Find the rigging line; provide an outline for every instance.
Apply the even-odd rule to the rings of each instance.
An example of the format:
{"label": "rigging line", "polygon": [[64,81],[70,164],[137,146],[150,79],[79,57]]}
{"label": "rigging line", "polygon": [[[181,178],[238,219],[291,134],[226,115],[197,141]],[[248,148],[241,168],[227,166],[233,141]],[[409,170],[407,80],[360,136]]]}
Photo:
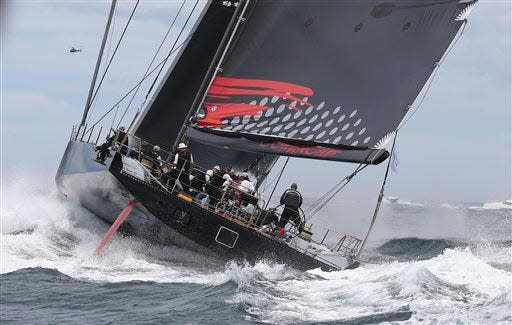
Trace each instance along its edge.
{"label": "rigging line", "polygon": [[272,185],[279,175],[277,175],[279,174],[275,175],[273,179],[270,182],[265,179],[265,186],[263,190],[262,189],[261,194],[265,193],[268,188]]}
{"label": "rigging line", "polygon": [[360,163],[352,173],[341,180],[327,191],[328,192],[323,193],[321,196],[305,209],[304,213],[308,213],[319,204],[322,200],[339,186],[346,180],[351,176],[349,175],[354,175],[362,165],[362,163]]}
{"label": "rigging line", "polygon": [[[145,103],[148,96],[155,84],[167,61],[172,54],[184,44],[192,37],[193,33],[191,33],[187,36],[183,42],[179,44],[177,48],[175,49],[176,44],[181,36],[194,12],[200,0],[196,0],[196,2],[182,28],[171,48],[168,55],[165,58],[160,64],[160,69],[158,72],[156,77],[147,93],[143,103],[137,110],[130,124],[130,130],[132,125],[133,126],[137,119],[140,113],[142,106]],[[157,66],[152,72],[156,70]]]}
{"label": "rigging line", "polygon": [[[381,187],[377,202],[375,207],[371,222],[366,235],[355,258],[358,259],[362,252],[366,244],[379,212],[382,200],[384,196],[384,190],[388,176],[391,162],[392,159],[388,159],[388,161],[383,181]],[[391,150],[390,156],[392,155],[395,148],[396,141],[398,132],[396,129]]]}
{"label": "rigging line", "polygon": [[[161,73],[166,62],[169,57],[169,56],[164,60],[164,64],[161,67],[156,76],[147,93],[145,97],[144,102],[144,104],[148,97],[155,85],[157,80]],[[176,39],[172,47],[171,48],[171,52],[174,47],[181,36],[182,32],[183,32],[185,27],[188,23],[188,22],[191,17],[193,12],[194,12],[199,0],[196,0],[196,2],[184,25],[182,29]]]}
{"label": "rigging line", "polygon": [[287,165],[290,158],[289,156],[288,156],[284,164],[274,187],[270,195],[264,208],[264,210],[266,210],[274,193],[284,171]]}
{"label": "rigging line", "polygon": [[[155,71],[163,64],[165,63],[165,59],[164,59],[154,68],[149,72],[147,76],[143,78],[122,97],[105,113],[86,131],[85,130],[86,133],[90,131],[92,127],[96,126],[99,122],[103,120],[109,113],[127,97],[131,94],[131,92],[135,90],[139,84],[140,84]],[[177,48],[167,56],[167,58],[171,55],[178,50],[190,39],[191,35],[190,34],[183,42],[179,44]]]}
{"label": "rigging line", "polygon": [[408,121],[412,118],[422,105],[431,88],[439,70],[442,63],[443,63],[454,47],[458,42],[464,33],[467,23],[467,19],[463,24],[461,31],[453,43],[449,47],[442,58],[437,62],[435,64],[435,70],[432,75],[428,84],[418,104],[412,113],[404,120],[400,124],[397,128],[396,131],[400,130],[403,126],[405,126]]}
{"label": "rigging line", "polygon": [[113,52],[108,64],[107,65],[94,94],[91,100],[93,103],[96,98],[103,81],[110,66],[112,62],[124,36],[131,21],[140,1],[141,0],[137,0],[137,1],[126,24],[123,31]]}
{"label": "rigging line", "polygon": [[113,119],[111,125],[111,126],[108,132],[108,135],[110,135],[110,133],[114,126],[115,120],[116,119],[119,107],[119,105],[117,105],[116,108]]}
{"label": "rigging line", "polygon": [[[186,0],[183,0],[183,1],[174,18],[162,40],[151,61],[144,73],[143,76],[146,76],[148,72],[151,68],[153,64],[156,59],[158,54],[166,40],[172,29],[186,2]],[[118,128],[120,125],[131,105],[142,84],[140,84],[135,91],[132,96],[117,125]],[[141,107],[143,106],[148,95],[146,95],[146,97],[141,105]]]}
{"label": "rigging line", "polygon": [[335,192],[331,194],[325,199],[320,203],[318,205],[314,210],[312,208],[312,212],[307,220],[311,220],[318,212],[322,210],[322,208],[334,198],[341,190],[347,186],[355,175],[364,169],[368,166],[368,165],[369,164],[365,165],[361,168],[356,169],[356,171],[347,177],[345,183],[338,188]]}

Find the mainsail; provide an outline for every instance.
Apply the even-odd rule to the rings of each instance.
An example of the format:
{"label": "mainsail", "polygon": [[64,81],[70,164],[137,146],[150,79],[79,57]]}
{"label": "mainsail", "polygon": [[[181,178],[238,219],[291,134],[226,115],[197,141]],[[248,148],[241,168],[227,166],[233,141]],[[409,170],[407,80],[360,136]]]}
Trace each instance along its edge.
{"label": "mainsail", "polygon": [[188,137],[202,143],[229,149],[350,162],[379,163],[388,157],[385,146],[431,75],[463,23],[462,17],[476,1],[459,0],[329,1],[288,0],[284,1],[249,1],[242,27],[238,29],[215,78],[206,93],[206,97],[197,112],[197,122],[187,129]]}
{"label": "mainsail", "polygon": [[[182,126],[186,121],[191,106],[212,61],[235,11],[236,7],[219,0],[214,0],[207,4],[192,31],[192,35],[178,56],[148,105],[145,109],[135,128],[135,135],[149,142],[167,148],[175,142]],[[274,156],[258,153],[250,153],[211,147],[191,139],[189,144],[193,152],[195,162],[201,166],[210,167],[214,165],[228,165],[238,169],[251,171],[260,180],[268,170],[268,166],[272,165],[275,160]]]}

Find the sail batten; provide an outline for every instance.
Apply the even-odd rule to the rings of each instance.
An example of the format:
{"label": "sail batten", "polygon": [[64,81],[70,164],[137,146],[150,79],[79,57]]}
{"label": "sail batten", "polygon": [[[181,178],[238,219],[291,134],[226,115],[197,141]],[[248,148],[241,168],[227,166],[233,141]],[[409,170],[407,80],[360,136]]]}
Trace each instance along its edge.
{"label": "sail batten", "polygon": [[[379,157],[385,156],[382,146],[387,136],[395,130],[420,92],[463,23],[460,19],[475,1],[441,0],[349,1],[323,2],[300,0],[283,1],[256,1],[249,5],[247,16],[221,66],[222,70],[213,81],[199,110],[194,124],[187,133],[196,141],[235,148],[280,154],[292,150],[285,145],[324,148],[339,151],[333,160],[361,162],[379,152]],[[263,147],[270,142],[283,144],[281,152]],[[372,153],[364,156],[362,152]]]}

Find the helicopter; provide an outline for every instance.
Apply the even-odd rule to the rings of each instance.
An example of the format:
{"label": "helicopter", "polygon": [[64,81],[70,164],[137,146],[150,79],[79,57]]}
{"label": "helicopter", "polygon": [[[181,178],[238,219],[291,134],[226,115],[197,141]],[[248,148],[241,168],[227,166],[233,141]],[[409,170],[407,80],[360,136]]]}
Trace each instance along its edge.
{"label": "helicopter", "polygon": [[82,51],[82,49],[78,49],[74,47],[70,47],[72,48],[68,51],[71,53],[83,52]]}

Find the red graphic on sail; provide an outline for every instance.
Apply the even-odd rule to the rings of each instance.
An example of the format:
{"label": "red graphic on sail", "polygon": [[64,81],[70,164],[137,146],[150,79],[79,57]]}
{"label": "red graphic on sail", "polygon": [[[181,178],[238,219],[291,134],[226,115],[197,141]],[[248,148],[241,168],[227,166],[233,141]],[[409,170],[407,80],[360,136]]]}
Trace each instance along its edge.
{"label": "red graphic on sail", "polygon": [[[204,103],[206,110],[206,116],[198,122],[199,126],[214,127],[224,127],[222,120],[230,117],[243,116],[254,116],[270,108],[269,106],[258,104],[249,104],[248,102],[265,97],[278,97],[282,99],[286,99],[291,102],[295,101],[302,105],[313,106],[298,96],[310,96],[314,93],[311,88],[291,83],[278,81],[253,79],[247,79],[217,76],[210,87],[207,95],[207,99]],[[287,105],[291,109],[300,110],[291,105]]]}

